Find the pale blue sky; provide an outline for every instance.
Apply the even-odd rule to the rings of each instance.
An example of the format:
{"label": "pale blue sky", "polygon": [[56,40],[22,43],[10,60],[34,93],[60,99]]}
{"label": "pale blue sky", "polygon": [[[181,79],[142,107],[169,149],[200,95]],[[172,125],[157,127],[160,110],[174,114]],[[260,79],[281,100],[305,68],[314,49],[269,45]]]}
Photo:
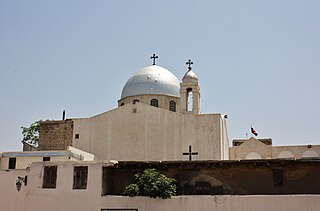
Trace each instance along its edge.
{"label": "pale blue sky", "polygon": [[260,1],[256,0],[212,1],[85,1],[76,0],[72,1],[58,0],[53,1],[33,0],[24,1],[0,0],[0,151],[21,150],[21,126],[26,126],[39,119],[61,119],[62,110],[66,110],[68,118],[89,117],[111,109],[115,108],[126,80],[139,69],[151,64],[150,56],[154,53],[159,55],[158,65],[165,67],[181,79],[187,69],[185,63],[190,57],[194,62],[193,70],[199,76],[201,91],[201,113],[228,113],[228,134],[230,142],[233,138],[244,138],[252,123],[260,137],[271,137],[276,145],[320,144],[320,83],[320,1],[316,0],[278,0]]}

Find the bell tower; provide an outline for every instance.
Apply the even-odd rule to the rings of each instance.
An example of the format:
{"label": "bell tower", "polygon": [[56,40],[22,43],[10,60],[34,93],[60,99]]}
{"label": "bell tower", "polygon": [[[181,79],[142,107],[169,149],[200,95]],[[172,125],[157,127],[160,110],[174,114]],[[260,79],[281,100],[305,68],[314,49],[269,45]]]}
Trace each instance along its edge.
{"label": "bell tower", "polygon": [[188,66],[188,70],[186,74],[184,76],[182,80],[182,83],[180,83],[180,112],[183,113],[188,113],[199,114],[200,112],[200,88],[198,84],[198,78],[194,72],[192,70],[191,65],[194,63],[189,59],[186,63]]}

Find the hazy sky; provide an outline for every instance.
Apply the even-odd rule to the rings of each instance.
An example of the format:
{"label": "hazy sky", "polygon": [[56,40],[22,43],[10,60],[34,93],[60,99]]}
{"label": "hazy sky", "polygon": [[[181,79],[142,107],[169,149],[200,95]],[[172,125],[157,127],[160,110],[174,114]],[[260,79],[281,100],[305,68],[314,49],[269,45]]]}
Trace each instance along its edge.
{"label": "hazy sky", "polygon": [[62,111],[66,110],[67,118],[89,117],[116,108],[123,87],[128,78],[140,69],[151,64],[150,56],[155,52],[159,57],[157,64],[171,71],[180,79],[188,69],[185,63],[190,57],[194,62],[193,70],[198,75],[201,91],[201,113],[228,113],[228,134],[230,142],[233,138],[246,138],[251,122],[261,137],[271,137],[276,145],[320,144],[320,1],[316,0],[274,0],[262,1],[256,0],[212,1],[162,1],[100,1],[30,0],[26,1],[0,0],[0,151],[21,150],[21,126],[27,126],[38,119],[61,119]]}

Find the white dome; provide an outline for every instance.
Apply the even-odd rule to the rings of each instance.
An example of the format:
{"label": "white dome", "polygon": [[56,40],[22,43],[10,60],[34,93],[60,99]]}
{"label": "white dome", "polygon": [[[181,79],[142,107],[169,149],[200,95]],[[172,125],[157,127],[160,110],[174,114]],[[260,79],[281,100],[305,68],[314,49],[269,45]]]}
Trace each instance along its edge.
{"label": "white dome", "polygon": [[169,95],[178,97],[180,96],[179,91],[180,87],[180,83],[176,76],[166,69],[162,67],[156,65],[152,65],[144,68],[135,73],[132,77],[128,79],[122,91],[121,98],[122,99],[126,97],[131,96],[146,94],[158,94]]}

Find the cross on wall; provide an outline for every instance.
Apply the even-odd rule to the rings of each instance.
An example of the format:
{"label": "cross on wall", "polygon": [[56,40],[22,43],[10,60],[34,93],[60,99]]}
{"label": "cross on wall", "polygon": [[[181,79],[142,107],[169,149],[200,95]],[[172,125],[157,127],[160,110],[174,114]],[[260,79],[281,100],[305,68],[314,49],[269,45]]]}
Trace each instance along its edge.
{"label": "cross on wall", "polygon": [[189,152],[186,152],[182,154],[185,155],[189,155],[189,161],[193,160],[192,159],[192,155],[198,155],[198,152],[192,152],[192,148],[190,144],[189,147]]}

